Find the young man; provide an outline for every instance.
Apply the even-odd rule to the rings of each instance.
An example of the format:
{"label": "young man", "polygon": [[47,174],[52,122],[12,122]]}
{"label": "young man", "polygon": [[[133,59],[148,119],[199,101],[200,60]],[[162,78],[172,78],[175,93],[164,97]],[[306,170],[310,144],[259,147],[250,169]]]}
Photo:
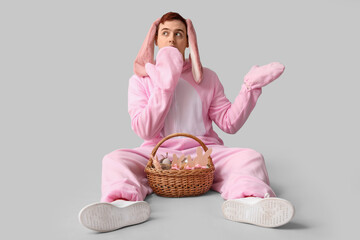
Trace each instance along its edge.
{"label": "young man", "polygon": [[[190,20],[186,20],[176,13],[169,12],[160,19],[154,22],[134,63],[134,73],[129,82],[128,109],[130,115],[132,128],[145,141],[139,148],[116,150],[104,157],[102,177],[102,202],[89,205],[82,209],[79,216],[81,222],[85,227],[98,231],[109,231],[145,221],[150,217],[150,205],[143,200],[152,191],[148,184],[144,170],[153,147],[165,136],[178,132],[188,133],[196,136],[212,149],[211,156],[216,170],[212,190],[218,191],[225,200],[222,208],[224,217],[230,220],[249,223],[266,227],[275,227],[283,225],[290,221],[294,214],[294,209],[291,203],[286,200],[277,198],[269,185],[269,180],[263,156],[252,149],[234,148],[227,148],[212,128],[212,121],[225,132],[234,134],[241,128],[254,108],[262,88],[280,76],[284,70],[284,66],[278,62],[259,67],[255,65],[244,78],[244,83],[235,101],[231,103],[226,97],[222,86],[215,72],[202,66],[199,57],[195,31]],[[157,154],[194,155],[198,144],[191,139],[183,138],[168,139],[158,150]],[[160,48],[154,62],[154,43]],[[185,50],[190,47],[190,58],[185,60]]]}

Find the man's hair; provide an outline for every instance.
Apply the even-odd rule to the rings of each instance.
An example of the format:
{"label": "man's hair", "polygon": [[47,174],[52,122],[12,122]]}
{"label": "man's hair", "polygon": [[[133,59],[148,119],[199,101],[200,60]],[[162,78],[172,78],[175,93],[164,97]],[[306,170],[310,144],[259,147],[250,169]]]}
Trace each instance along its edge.
{"label": "man's hair", "polygon": [[[164,22],[169,21],[175,20],[179,20],[184,23],[185,27],[185,29],[187,29],[187,25],[186,21],[179,13],[175,12],[169,12],[165,14],[161,17],[158,27],[157,25],[157,27],[155,36],[155,40],[156,40],[158,36],[158,32],[160,23],[164,24]],[[187,37],[187,32],[186,35]]]}

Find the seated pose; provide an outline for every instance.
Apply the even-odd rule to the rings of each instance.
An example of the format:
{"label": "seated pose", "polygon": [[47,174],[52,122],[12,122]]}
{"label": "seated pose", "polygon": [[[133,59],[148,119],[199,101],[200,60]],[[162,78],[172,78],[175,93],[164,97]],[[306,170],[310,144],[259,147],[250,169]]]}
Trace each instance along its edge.
{"label": "seated pose", "polygon": [[[225,200],[222,206],[223,216],[229,220],[248,223],[265,227],[277,227],[288,223],[294,215],[294,206],[288,201],[277,197],[269,185],[269,179],[263,156],[259,153],[251,149],[225,147],[222,141],[212,128],[212,121],[226,133],[234,134],[241,128],[254,108],[264,86],[278,78],[284,70],[284,66],[276,62],[263,66],[253,66],[245,77],[240,92],[232,104],[226,97],[223,87],[214,71],[201,66],[195,31],[191,21],[176,13],[169,12],[153,23],[134,63],[134,75],[129,79],[128,98],[128,111],[130,115],[132,128],[144,141],[140,147],[133,149],[121,149],[113,151],[104,157],[102,168],[102,201],[84,207],[79,214],[80,222],[87,228],[102,232],[110,231],[146,221],[150,215],[150,205],[143,200],[153,191],[148,184],[144,170],[154,146],[165,136],[175,133],[188,133],[200,138],[212,151],[211,157],[215,167],[214,180],[211,189],[220,193]],[[165,141],[158,150],[157,154],[195,155],[199,144],[191,138],[177,137]],[[154,62],[154,43],[158,46],[159,50]],[[189,47],[189,58],[185,60],[185,50]]]}

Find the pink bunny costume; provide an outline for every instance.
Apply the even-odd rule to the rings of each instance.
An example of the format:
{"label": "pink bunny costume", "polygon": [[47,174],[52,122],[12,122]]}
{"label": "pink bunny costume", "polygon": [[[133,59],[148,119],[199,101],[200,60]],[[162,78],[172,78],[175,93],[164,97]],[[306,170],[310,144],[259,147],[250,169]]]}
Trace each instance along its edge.
{"label": "pink bunny costume", "polygon": [[[141,201],[153,191],[148,185],[144,169],[154,146],[164,137],[172,133],[181,132],[192,134],[201,139],[208,147],[213,149],[211,156],[216,169],[212,190],[219,192],[224,199],[234,199],[252,196],[261,198],[265,195],[276,196],[269,185],[269,179],[262,154],[250,149],[224,147],[222,141],[214,131],[212,127],[212,121],[221,129],[227,133],[234,134],[243,126],[256,104],[257,100],[261,94],[261,88],[280,76],[285,67],[279,63],[273,63],[260,67],[254,66],[245,77],[243,85],[233,104],[224,96],[224,90],[215,72],[201,65],[196,40],[196,35],[191,21],[187,19],[187,29],[190,51],[190,57],[184,62],[182,54],[174,47],[164,47],[159,50],[155,62],[154,57],[154,38],[159,18],[152,25],[134,64],[134,75],[130,78],[128,93],[128,111],[130,115],[132,129],[145,141],[140,147],[133,149],[122,149],[116,150],[105,156],[103,160],[102,181],[102,202],[111,202],[121,198],[132,201]],[[195,156],[198,143],[192,139],[179,137],[170,139],[159,148],[157,154],[163,154],[190,155]]]}

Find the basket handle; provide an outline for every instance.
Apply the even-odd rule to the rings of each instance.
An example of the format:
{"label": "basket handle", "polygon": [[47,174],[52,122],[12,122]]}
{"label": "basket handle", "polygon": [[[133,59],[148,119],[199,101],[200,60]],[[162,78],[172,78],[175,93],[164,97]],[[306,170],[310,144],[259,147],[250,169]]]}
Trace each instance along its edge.
{"label": "basket handle", "polygon": [[208,149],[204,143],[198,138],[190,134],[184,133],[173,133],[175,134],[171,134],[163,138],[154,148],[151,154],[154,158],[158,149],[161,145],[163,143],[169,139],[180,136],[188,137],[193,139],[195,140],[201,145],[205,152],[208,150]]}
{"label": "basket handle", "polygon": [[[184,133],[173,133],[175,134],[171,134],[163,138],[154,148],[151,154],[152,157],[155,157],[155,155],[158,149],[161,145],[163,143],[169,139],[172,138],[180,136],[188,137],[193,139],[197,141],[201,146],[204,149],[205,153],[208,149],[206,145],[198,138],[190,134]],[[209,155],[209,162],[212,167],[213,165],[213,163],[211,158]],[[151,167],[152,160],[151,156],[149,160],[149,164]]]}

